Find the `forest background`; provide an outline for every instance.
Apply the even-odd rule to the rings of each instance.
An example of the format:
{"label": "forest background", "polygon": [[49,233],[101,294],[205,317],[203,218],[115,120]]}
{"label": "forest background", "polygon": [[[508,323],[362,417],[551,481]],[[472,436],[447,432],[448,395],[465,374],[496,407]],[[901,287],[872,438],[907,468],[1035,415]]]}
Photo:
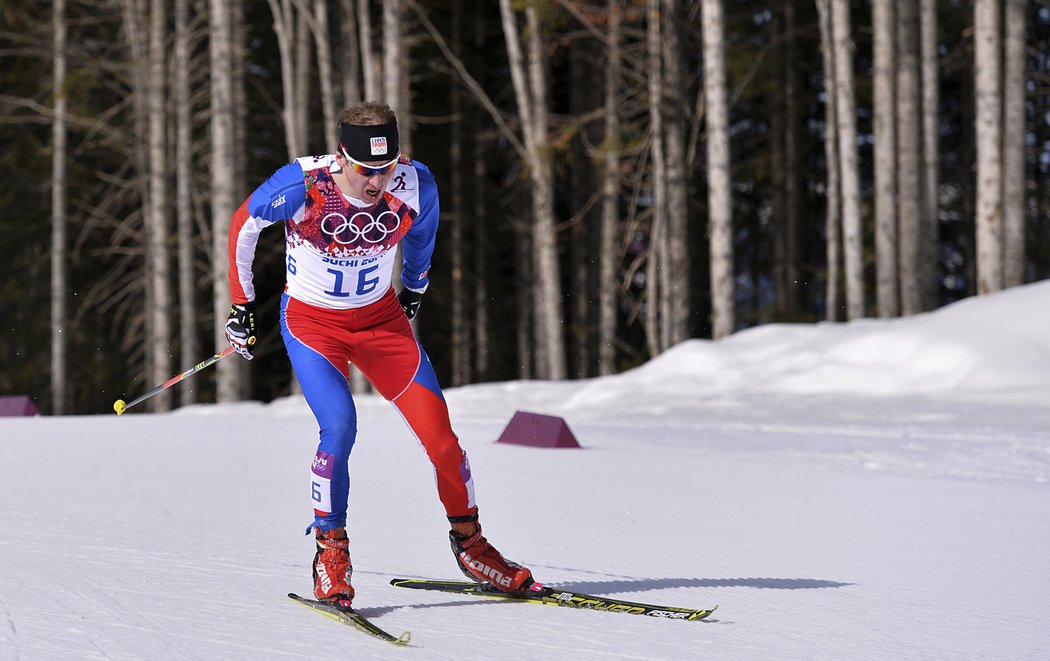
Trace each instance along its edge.
{"label": "forest background", "polygon": [[[384,99],[399,113],[404,151],[433,169],[442,195],[441,230],[417,330],[444,385],[522,378],[580,378],[628,370],[688,338],[718,338],[755,324],[909,316],[967,297],[1050,276],[1050,2],[1015,0],[389,0],[53,0],[5,0],[0,11],[0,194],[3,242],[0,395],[28,394],[45,414],[101,413],[119,397],[132,398],[225,347],[226,229],[234,208],[273,171],[294,157],[332,152],[339,110],[358,99]],[[155,411],[193,402],[272,399],[295,390],[276,321],[285,265],[280,229],[262,233],[256,265],[260,339],[254,362],[230,358],[150,401]]]}

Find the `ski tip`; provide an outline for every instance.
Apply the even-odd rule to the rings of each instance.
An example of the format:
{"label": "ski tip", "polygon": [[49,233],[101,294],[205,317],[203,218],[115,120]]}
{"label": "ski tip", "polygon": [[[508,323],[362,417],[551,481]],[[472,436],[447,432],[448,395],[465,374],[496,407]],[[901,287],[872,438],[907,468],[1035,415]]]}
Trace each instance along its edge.
{"label": "ski tip", "polygon": [[718,609],[719,605],[716,604],[711,608],[698,611],[695,617],[691,618],[699,621],[707,619],[709,617]]}

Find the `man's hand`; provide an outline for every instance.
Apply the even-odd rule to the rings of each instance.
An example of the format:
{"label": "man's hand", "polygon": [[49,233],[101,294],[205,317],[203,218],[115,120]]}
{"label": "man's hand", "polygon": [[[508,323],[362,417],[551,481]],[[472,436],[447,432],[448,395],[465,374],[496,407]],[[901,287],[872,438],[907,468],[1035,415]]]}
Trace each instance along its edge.
{"label": "man's hand", "polygon": [[249,360],[253,359],[254,346],[256,342],[255,309],[254,302],[245,304],[233,304],[231,308],[225,328],[226,337],[233,348],[245,358]]}
{"label": "man's hand", "polygon": [[422,292],[417,292],[404,287],[398,296],[398,300],[409,321],[413,320],[417,314],[420,306],[423,294]]}

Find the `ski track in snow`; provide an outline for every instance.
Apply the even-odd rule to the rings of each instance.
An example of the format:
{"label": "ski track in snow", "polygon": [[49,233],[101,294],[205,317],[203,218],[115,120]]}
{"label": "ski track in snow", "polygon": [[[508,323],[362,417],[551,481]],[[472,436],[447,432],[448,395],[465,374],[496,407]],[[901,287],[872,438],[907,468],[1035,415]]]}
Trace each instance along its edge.
{"label": "ski track in snow", "polygon": [[[627,659],[728,658],[948,658],[996,656],[1039,658],[1049,642],[1038,608],[1050,587],[1043,551],[1049,540],[1050,502],[1045,485],[1017,481],[902,474],[828,462],[808,467],[805,455],[682,448],[681,443],[649,441],[638,451],[635,428],[665,439],[677,430],[638,426],[615,436],[611,426],[574,428],[585,450],[545,450],[492,444],[493,424],[467,422],[458,427],[473,464],[487,534],[510,556],[529,563],[542,580],[568,589],[692,607],[721,606],[710,623],[684,623],[396,590],[385,583],[394,576],[456,578],[428,467],[414,442],[391,415],[366,422],[354,457],[352,539],[360,609],[391,631],[413,630],[414,648],[397,651],[285,600],[284,592],[309,590],[310,540],[301,536],[301,458],[310,453],[309,418],[261,419],[250,442],[222,438],[227,420],[211,411],[206,415],[139,416],[130,434],[127,421],[108,418],[22,422],[41,429],[38,439],[4,441],[4,466],[29,466],[45,441],[60,458],[47,499],[32,498],[34,474],[0,469],[4,483],[15,487],[5,499],[0,547],[1,598],[11,625],[0,658],[34,659],[231,658],[310,658],[318,641],[338,641],[357,658],[463,658],[462,645],[482,647],[495,635],[510,647],[497,656],[513,660],[573,652]],[[55,593],[43,595],[35,582],[43,558],[52,558]],[[67,440],[62,428],[92,429],[97,441]],[[166,439],[164,429],[183,429],[194,441]],[[167,456],[154,473],[143,469],[158,452]],[[244,593],[251,607],[231,609],[238,591]],[[143,441],[139,432],[152,427],[158,437]],[[797,435],[767,432],[786,443]],[[481,650],[467,658],[494,658]]]}

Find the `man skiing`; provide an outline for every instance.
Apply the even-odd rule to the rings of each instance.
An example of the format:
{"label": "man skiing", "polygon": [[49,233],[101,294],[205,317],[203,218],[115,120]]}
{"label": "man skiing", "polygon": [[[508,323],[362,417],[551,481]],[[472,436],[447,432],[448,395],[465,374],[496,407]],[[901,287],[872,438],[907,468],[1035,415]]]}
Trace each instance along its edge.
{"label": "man skiing", "polygon": [[[357,366],[380,394],[396,406],[434,465],[439,496],[449,520],[451,548],[464,575],[507,592],[519,592],[533,583],[530,570],[504,558],[481,534],[468,459],[451,427],[448,411],[430,361],[410,328],[429,283],[428,274],[438,224],[439,208],[436,181],[426,166],[400,154],[396,116],[385,103],[365,102],[349,107],[341,116],[339,147],[335,154],[300,158],[283,167],[257,188],[234,214],[229,231],[229,278],[232,306],[226,326],[226,338],[244,358],[252,360],[256,333],[252,266],[260,231],[276,222],[284,225],[286,242],[286,285],[280,308],[281,331],[290,361],[320,428],[320,442],[311,468],[311,495],[316,549],[313,568],[315,598],[349,609],[354,595],[346,525],[349,484],[348,460],[356,435],[356,410],[348,384],[349,362]],[[404,289],[396,296],[390,284],[397,243],[402,242]]]}

